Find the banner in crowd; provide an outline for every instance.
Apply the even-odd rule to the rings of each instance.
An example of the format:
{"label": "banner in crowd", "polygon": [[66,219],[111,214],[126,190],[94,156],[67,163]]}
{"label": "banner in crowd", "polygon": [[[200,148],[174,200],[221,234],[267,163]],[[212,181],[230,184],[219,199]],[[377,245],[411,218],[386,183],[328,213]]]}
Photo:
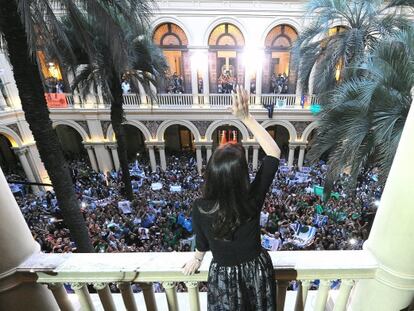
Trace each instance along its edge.
{"label": "banner in crowd", "polygon": [[288,166],[279,166],[279,171],[283,173],[289,173],[290,169]]}
{"label": "banner in crowd", "polygon": [[181,192],[182,190],[182,189],[181,185],[171,185],[170,188],[170,192]]}
{"label": "banner in crowd", "polygon": [[[324,187],[316,185],[314,185],[314,194],[323,198],[324,188]],[[334,198],[339,199],[340,195],[338,192],[331,192],[331,194],[330,196]]]}
{"label": "banner in crowd", "polygon": [[193,236],[187,239],[184,239],[180,240],[180,246],[183,247],[184,245],[188,245],[189,246],[191,251],[194,251],[195,249],[195,235],[193,235]]}
{"label": "banner in crowd", "polygon": [[269,251],[275,251],[279,249],[280,247],[281,240],[280,239],[276,239],[266,234],[265,234],[261,236],[261,243],[262,247]]}
{"label": "banner in crowd", "polygon": [[162,183],[158,182],[154,183],[151,184],[151,189],[155,191],[160,190],[164,187],[163,186]]}
{"label": "banner in crowd", "polygon": [[47,101],[47,106],[50,108],[64,108],[68,107],[67,101],[64,93],[45,93],[46,103]]}
{"label": "banner in crowd", "polygon": [[126,200],[124,201],[119,201],[118,204],[118,208],[123,212],[121,213],[128,214],[132,213],[131,205],[130,201]]}
{"label": "banner in crowd", "polygon": [[12,193],[15,193],[22,192],[23,188],[23,185],[11,184],[9,184],[10,190],[11,188]]}
{"label": "banner in crowd", "polygon": [[104,207],[111,203],[112,199],[113,198],[109,197],[104,199],[98,200],[95,201],[95,205],[100,207]]}
{"label": "banner in crowd", "polygon": [[295,234],[294,234],[291,242],[297,246],[302,248],[307,246],[311,244],[313,241],[317,230],[315,227],[311,226],[303,226],[299,223],[295,223],[290,226],[292,227],[295,232]]}
{"label": "banner in crowd", "polygon": [[307,167],[304,166],[301,168],[301,172],[308,174],[311,172],[311,167]]}
{"label": "banner in crowd", "polygon": [[276,107],[281,108],[287,107],[286,106],[287,100],[285,99],[277,99],[276,102]]}
{"label": "banner in crowd", "polygon": [[308,174],[306,173],[296,172],[295,177],[297,183],[305,183],[309,181],[310,180]]}

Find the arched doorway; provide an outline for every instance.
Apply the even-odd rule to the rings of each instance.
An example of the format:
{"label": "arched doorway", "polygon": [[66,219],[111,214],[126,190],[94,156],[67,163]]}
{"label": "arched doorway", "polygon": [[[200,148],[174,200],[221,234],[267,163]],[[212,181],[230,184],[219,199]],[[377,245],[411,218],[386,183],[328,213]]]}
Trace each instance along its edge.
{"label": "arched doorway", "polygon": [[127,145],[127,158],[130,163],[136,160],[143,161],[147,161],[148,159],[147,152],[145,144],[145,138],[141,130],[134,126],[133,125],[125,124],[124,127]]}
{"label": "arched doorway", "polygon": [[298,35],[294,28],[286,24],[282,24],[274,27],[267,35],[265,41],[265,57],[263,65],[263,74],[262,93],[286,93],[293,94],[296,90],[296,73],[292,70],[291,61],[292,63],[291,50],[292,46]]}
{"label": "arched doorway", "polygon": [[83,160],[87,163],[89,163],[89,160],[87,152],[82,142],[83,140],[80,134],[72,127],[67,125],[60,124],[55,127],[56,133],[60,142],[65,157],[68,161],[79,160]]}
{"label": "arched doorway", "polygon": [[21,166],[18,158],[12,148],[12,144],[8,138],[0,133],[0,166],[5,175],[16,174],[21,176],[25,176],[24,172]]}
{"label": "arched doorway", "polygon": [[230,142],[232,141],[235,142],[241,143],[242,137],[242,135],[238,128],[234,126],[228,125],[222,125],[224,126],[220,126],[214,130],[212,137],[213,143],[213,150],[223,143]]}
{"label": "arched doorway", "polygon": [[194,142],[194,136],[190,129],[182,125],[175,124],[170,126],[166,129],[164,134],[165,148],[167,156],[174,155],[178,156],[183,155],[193,155],[195,151]]}
{"label": "arched doorway", "polygon": [[[268,132],[276,142],[279,147],[281,151],[281,159],[285,159],[286,161],[288,160],[289,150],[289,141],[290,137],[289,132],[284,126],[278,125],[272,125],[265,128]],[[265,155],[262,149],[260,148],[259,154],[259,158],[262,159]]]}
{"label": "arched doorway", "polygon": [[161,93],[191,93],[191,74],[189,53],[187,48],[188,40],[184,31],[177,25],[173,23],[164,23],[157,26],[153,34],[153,42],[162,49],[164,55],[169,67],[167,74],[167,78],[164,85],[158,87]]}
{"label": "arched doorway", "polygon": [[210,34],[208,41],[209,47],[209,77],[210,93],[230,93],[236,84],[244,84],[244,67],[241,60],[242,56],[242,50],[245,44],[245,40],[243,35],[239,28],[232,24],[228,23],[224,23],[215,27]]}

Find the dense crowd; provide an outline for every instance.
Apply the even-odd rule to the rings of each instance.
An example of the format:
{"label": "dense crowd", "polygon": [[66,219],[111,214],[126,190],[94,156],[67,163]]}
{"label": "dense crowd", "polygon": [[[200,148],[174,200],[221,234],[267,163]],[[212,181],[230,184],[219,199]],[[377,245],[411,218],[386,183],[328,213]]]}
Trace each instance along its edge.
{"label": "dense crowd", "polygon": [[[167,171],[152,173],[149,166],[144,160],[131,164],[132,184],[136,198],[131,202],[122,199],[120,174],[114,171],[107,175],[93,172],[84,161],[73,161],[70,165],[75,187],[94,247],[99,252],[189,251],[194,245],[191,224],[191,204],[201,193],[202,177],[198,176],[194,158],[186,157],[170,157]],[[296,170],[285,170],[282,164],[266,199],[261,215],[262,236],[269,244],[264,243],[264,247],[274,250],[303,249],[329,250],[338,249],[359,249],[367,238],[381,193],[381,189],[376,182],[376,174],[372,171],[361,173],[355,192],[347,192],[346,187],[347,179],[345,175],[340,182],[335,185],[335,194],[328,201],[323,202],[320,195],[315,194],[314,185],[323,185],[325,165],[321,164],[307,169],[307,173],[300,173]],[[24,194],[16,197],[33,235],[45,252],[71,252],[76,250],[62,219],[58,205],[53,193],[49,191],[42,195]],[[310,230],[314,231],[306,241],[301,240],[300,234]],[[251,171],[252,180],[255,172]]]}
{"label": "dense crowd", "polygon": [[[107,174],[93,172],[85,161],[71,161],[70,166],[75,188],[94,248],[98,252],[156,252],[189,251],[194,249],[194,240],[191,223],[191,203],[201,195],[202,179],[197,173],[196,160],[192,157],[169,157],[168,168],[165,172],[151,172],[150,167],[146,161],[141,160],[131,164],[132,184],[136,198],[131,202],[125,200],[121,195],[122,185],[120,173],[113,171]],[[319,192],[325,176],[326,167],[323,163],[310,167],[306,167],[301,171],[295,168],[290,171],[282,162],[267,196],[260,218],[262,230],[262,245],[269,250],[293,250],[297,249],[326,250],[361,249],[363,242],[367,239],[382,190],[378,185],[375,171],[362,172],[358,180],[356,191],[347,191],[348,177],[344,174],[336,185],[330,199],[323,203]],[[71,241],[69,232],[64,223],[54,194],[49,191],[39,195],[17,193],[16,198],[34,237],[44,252],[60,253],[76,251],[76,245]],[[251,170],[251,180],[256,173]]]}

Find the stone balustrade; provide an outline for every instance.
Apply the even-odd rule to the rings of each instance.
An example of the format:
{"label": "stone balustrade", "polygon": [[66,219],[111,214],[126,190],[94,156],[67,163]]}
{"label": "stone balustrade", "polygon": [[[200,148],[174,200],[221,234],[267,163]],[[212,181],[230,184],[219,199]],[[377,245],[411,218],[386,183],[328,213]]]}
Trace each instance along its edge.
{"label": "stone balustrade", "polygon": [[[192,253],[105,253],[83,254],[35,254],[18,267],[16,273],[20,280],[35,282],[48,285],[61,309],[68,310],[74,310],[63,284],[69,284],[77,296],[83,310],[96,310],[87,287],[91,284],[97,292],[105,310],[116,310],[111,293],[106,285],[111,284],[117,284],[127,310],[137,310],[136,300],[131,287],[131,283],[138,283],[142,289],[147,310],[157,310],[157,302],[151,284],[159,281],[163,286],[169,310],[178,310],[178,302],[176,290],[176,282],[185,282],[190,310],[200,310],[206,307],[200,305],[200,298],[198,290],[198,283],[207,281],[208,270],[211,259],[211,253],[207,253],[198,274],[191,276],[182,275],[181,268],[185,262],[191,258]],[[325,310],[346,310],[353,286],[358,280],[367,279],[373,279],[378,268],[376,260],[366,251],[285,251],[281,252],[270,252],[276,272],[278,310],[283,310],[289,282],[295,280],[299,286],[295,292],[296,298],[295,310],[304,310],[304,305],[308,309],[320,311]],[[317,293],[310,288],[311,282],[319,279],[319,286]],[[310,292],[317,297],[307,304],[307,297]],[[331,289],[333,282],[340,284],[339,288]]]}

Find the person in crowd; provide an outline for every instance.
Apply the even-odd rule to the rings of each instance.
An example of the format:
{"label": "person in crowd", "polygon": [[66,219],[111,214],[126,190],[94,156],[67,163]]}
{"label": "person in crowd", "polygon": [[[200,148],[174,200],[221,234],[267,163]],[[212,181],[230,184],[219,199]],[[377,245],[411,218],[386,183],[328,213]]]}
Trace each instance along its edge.
{"label": "person in crowd", "polygon": [[129,81],[125,78],[124,78],[121,84],[121,86],[123,94],[129,94],[131,90],[131,87]]}
{"label": "person in crowd", "polygon": [[249,95],[244,89],[237,86],[237,93],[233,95],[233,115],[241,120],[253,134],[266,154],[261,167],[251,185],[250,182],[244,148],[240,144],[228,143],[220,146],[213,154],[206,168],[204,191],[202,198],[194,202],[192,211],[193,221],[193,226],[196,236],[196,251],[194,257],[184,266],[183,273],[192,275],[200,266],[206,251],[211,250],[213,255],[208,277],[208,310],[276,310],[275,286],[273,265],[270,257],[266,250],[261,247],[260,234],[260,213],[267,193],[277,170],[280,156],[280,150],[276,143],[269,134],[249,113]]}

